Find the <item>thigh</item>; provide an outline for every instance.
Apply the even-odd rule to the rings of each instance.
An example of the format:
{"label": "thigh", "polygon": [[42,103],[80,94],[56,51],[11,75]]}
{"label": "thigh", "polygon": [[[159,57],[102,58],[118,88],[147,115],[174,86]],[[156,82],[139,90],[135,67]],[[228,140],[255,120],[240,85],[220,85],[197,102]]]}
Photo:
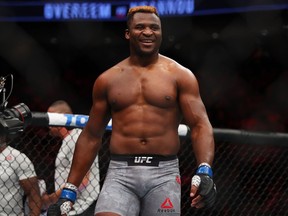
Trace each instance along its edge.
{"label": "thigh", "polygon": [[158,216],[162,215],[177,216],[175,215],[180,216],[181,206],[181,185],[179,181],[173,179],[163,183],[149,192],[144,198],[141,203],[141,211],[140,215],[143,216]]}
{"label": "thigh", "polygon": [[96,201],[95,201],[82,213],[77,215],[80,216],[94,216],[95,207],[96,203]]}
{"label": "thigh", "polygon": [[106,179],[100,193],[96,204],[95,213],[108,212],[114,213],[125,216],[138,216],[139,214],[140,203],[138,197],[131,191],[130,191],[128,187],[124,184],[119,183],[117,180],[113,179]]}

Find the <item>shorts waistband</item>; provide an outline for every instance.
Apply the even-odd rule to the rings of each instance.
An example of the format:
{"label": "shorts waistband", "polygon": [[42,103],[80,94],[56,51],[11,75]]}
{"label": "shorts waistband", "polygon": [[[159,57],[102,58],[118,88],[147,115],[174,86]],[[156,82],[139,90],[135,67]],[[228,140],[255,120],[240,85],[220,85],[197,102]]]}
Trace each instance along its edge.
{"label": "shorts waistband", "polygon": [[148,154],[142,155],[127,155],[111,154],[111,160],[118,161],[124,161],[128,163],[128,166],[158,166],[160,161],[169,161],[177,159],[177,155],[167,155],[169,156],[159,155]]}

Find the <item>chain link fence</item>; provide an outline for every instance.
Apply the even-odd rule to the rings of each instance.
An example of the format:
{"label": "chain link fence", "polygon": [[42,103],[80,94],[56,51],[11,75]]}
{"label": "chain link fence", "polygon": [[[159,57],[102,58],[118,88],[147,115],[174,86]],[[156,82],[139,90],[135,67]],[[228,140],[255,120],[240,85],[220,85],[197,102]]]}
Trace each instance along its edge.
{"label": "chain link fence", "polygon": [[[193,153],[191,149],[191,141],[185,137],[180,137],[182,147],[179,153],[180,166],[182,185],[182,216],[189,216],[193,215],[200,216],[249,216],[288,215],[288,141],[287,136],[282,137],[281,142],[277,142],[278,134],[265,134],[264,139],[260,137],[252,137],[241,133],[237,135],[237,139],[231,139],[230,135],[224,133],[219,136],[215,133],[216,147],[216,153],[213,167],[214,177],[218,191],[218,196],[217,201],[214,207],[209,209],[199,209],[191,208],[189,194],[191,178],[195,171],[195,161]],[[56,156],[61,144],[61,140],[51,137],[46,127],[29,127],[21,134],[10,141],[9,144],[27,155],[34,164],[38,177],[45,180],[48,194],[54,191],[54,165]],[[100,185],[102,185],[109,162],[109,152],[108,150],[111,131],[107,131],[103,139],[104,143],[99,154]],[[5,199],[5,194],[0,194],[1,199]]]}

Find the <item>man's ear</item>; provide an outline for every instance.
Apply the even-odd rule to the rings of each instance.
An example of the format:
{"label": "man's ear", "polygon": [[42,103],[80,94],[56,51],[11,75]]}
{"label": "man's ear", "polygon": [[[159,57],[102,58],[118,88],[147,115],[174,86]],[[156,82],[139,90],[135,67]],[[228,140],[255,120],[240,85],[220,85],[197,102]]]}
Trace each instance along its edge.
{"label": "man's ear", "polygon": [[126,39],[130,39],[129,30],[130,29],[126,29],[125,32],[125,37]]}

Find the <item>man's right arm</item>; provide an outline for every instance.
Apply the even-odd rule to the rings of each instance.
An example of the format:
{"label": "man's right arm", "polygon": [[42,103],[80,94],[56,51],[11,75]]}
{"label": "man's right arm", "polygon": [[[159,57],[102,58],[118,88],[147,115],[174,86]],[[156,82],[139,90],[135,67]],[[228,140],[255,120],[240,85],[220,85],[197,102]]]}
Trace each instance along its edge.
{"label": "man's right arm", "polygon": [[77,192],[80,185],[84,177],[87,173],[96,157],[99,150],[101,146],[102,137],[106,129],[106,127],[110,119],[110,112],[109,107],[106,96],[106,89],[105,82],[102,75],[94,82],[93,91],[93,104],[90,111],[88,121],[86,125],[82,131],[76,143],[72,164],[70,172],[68,176],[67,182],[62,191],[58,205],[63,207],[63,203],[67,201],[74,203],[77,197]]}
{"label": "man's right arm", "polygon": [[106,127],[110,119],[110,112],[109,107],[106,96],[106,88],[105,83],[101,75],[95,82],[93,88],[93,104],[90,111],[88,121],[86,125],[82,131],[76,143],[72,164],[70,172],[68,176],[67,182],[71,183],[78,187],[89,170],[93,162],[94,161],[101,146],[103,133],[105,133]]}

